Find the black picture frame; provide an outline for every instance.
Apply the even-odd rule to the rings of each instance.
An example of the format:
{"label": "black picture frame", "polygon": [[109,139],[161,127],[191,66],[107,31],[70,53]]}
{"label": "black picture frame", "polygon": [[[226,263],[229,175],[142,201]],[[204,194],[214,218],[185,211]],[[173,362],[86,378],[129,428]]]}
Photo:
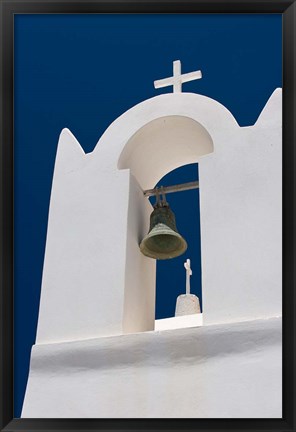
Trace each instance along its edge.
{"label": "black picture frame", "polygon": [[[295,173],[296,169],[295,156],[295,103],[296,99],[295,66],[295,31],[296,6],[294,0],[250,0],[246,1],[232,0],[109,0],[62,1],[56,0],[0,0],[1,38],[1,89],[0,120],[1,146],[0,219],[1,227],[0,231],[1,319],[1,334],[0,366],[1,370],[0,425],[3,431],[40,431],[149,430],[226,430],[245,431],[274,430],[289,431],[296,430],[295,421],[295,371],[294,367],[295,355],[295,297],[294,293],[295,281],[294,275],[295,263],[295,237],[296,231],[294,227],[295,209]],[[117,419],[13,419],[13,412],[13,24],[14,14],[21,13],[178,13],[281,13],[283,17],[283,312],[283,419]]]}

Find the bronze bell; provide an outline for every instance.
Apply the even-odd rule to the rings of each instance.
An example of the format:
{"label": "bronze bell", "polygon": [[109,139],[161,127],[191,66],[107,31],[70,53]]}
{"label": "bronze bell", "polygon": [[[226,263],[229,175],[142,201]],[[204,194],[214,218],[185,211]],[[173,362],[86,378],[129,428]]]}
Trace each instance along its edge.
{"label": "bronze bell", "polygon": [[154,207],[154,209],[150,217],[150,227],[149,231],[140,244],[140,251],[146,256],[156,259],[168,259],[176,257],[184,253],[187,248],[187,243],[183,237],[178,232],[176,227],[175,216],[164,197],[164,202],[160,202],[157,196],[157,201]]}

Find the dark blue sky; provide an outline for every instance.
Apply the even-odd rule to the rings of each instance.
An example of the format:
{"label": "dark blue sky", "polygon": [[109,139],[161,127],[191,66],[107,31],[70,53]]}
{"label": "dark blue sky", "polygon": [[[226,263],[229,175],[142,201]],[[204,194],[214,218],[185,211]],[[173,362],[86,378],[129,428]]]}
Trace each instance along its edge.
{"label": "dark blue sky", "polygon": [[[203,79],[184,84],[183,91],[203,94],[218,100],[231,111],[242,127],[254,123],[274,89],[281,86],[282,72],[282,15],[223,15],[137,15],[15,15],[15,296],[15,417],[20,415],[27,377],[31,347],[35,340],[51,184],[58,138],[61,129],[67,127],[73,132],[86,152],[92,151],[99,138],[112,121],[137,103],[162,93],[172,92],[172,87],[155,90],[152,81],[172,75],[172,60],[181,59],[183,73],[202,69]],[[174,315],[176,295],[184,292],[185,280],[184,259],[190,256],[192,263],[192,291],[201,297],[199,222],[196,218],[198,207],[198,191],[167,195],[175,214],[179,230],[189,243],[188,253],[179,258],[159,263],[157,275],[157,293],[156,314],[158,318]],[[163,185],[196,180],[196,164],[169,173],[162,181]]]}

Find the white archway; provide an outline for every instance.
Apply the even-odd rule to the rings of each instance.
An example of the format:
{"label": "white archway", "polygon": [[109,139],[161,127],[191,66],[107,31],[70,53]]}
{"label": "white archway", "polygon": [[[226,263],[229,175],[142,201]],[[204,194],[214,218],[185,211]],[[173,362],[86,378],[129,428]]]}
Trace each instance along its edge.
{"label": "white archway", "polygon": [[199,162],[200,157],[213,152],[214,148],[213,141],[210,135],[207,131],[201,124],[189,117],[173,115],[158,118],[149,122],[138,130],[129,140],[126,144],[119,158],[118,165],[118,169],[130,169],[131,174],[136,178],[142,189],[148,189],[153,187],[166,174],[181,166]]}
{"label": "white archway", "polygon": [[[163,176],[177,168],[189,164],[199,162],[201,157],[214,152],[213,141],[209,133],[199,122],[188,117],[175,115],[156,118],[143,126],[130,137],[120,155],[118,163],[118,169],[129,169],[130,173],[129,206],[127,224],[128,228],[126,262],[124,315],[123,324],[124,332],[133,332],[139,329],[139,323],[142,330],[150,330],[154,329],[155,313],[156,267],[156,261],[141,255],[139,244],[148,228],[148,222],[152,207],[141,191],[153,187]],[[145,292],[139,288],[141,284],[141,279],[145,279]]]}

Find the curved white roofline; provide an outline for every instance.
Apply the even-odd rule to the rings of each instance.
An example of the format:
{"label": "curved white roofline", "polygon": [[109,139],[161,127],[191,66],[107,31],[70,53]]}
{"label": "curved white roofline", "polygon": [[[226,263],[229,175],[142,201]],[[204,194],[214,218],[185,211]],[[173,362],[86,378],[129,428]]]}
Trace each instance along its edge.
{"label": "curved white roofline", "polygon": [[239,127],[237,122],[229,110],[217,101],[206,96],[190,93],[174,93],[160,95],[144,101],[131,108],[115,120],[106,130],[98,142],[93,152],[93,156],[98,155],[99,158],[104,151],[104,160],[108,159],[108,163],[117,166],[119,158],[126,144],[133,135],[139,130],[152,121],[162,117],[177,116],[187,117],[199,123],[207,131],[214,141],[222,134],[231,134],[233,130]]}

